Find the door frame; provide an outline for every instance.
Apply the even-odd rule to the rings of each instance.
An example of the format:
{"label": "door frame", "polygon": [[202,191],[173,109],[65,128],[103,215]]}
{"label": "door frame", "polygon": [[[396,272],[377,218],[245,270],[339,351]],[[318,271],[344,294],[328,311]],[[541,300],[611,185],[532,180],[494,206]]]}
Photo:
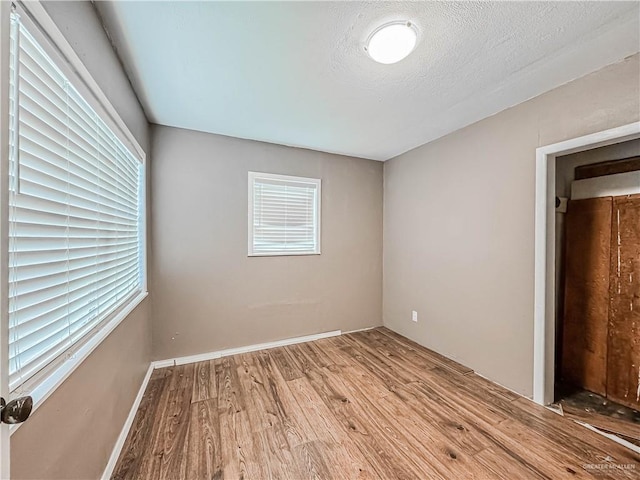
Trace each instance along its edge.
{"label": "door frame", "polygon": [[554,402],[555,360],[555,324],[556,314],[555,293],[556,289],[555,272],[556,254],[555,250],[556,234],[555,222],[556,172],[556,157],[591,149],[640,138],[640,121],[614,128],[536,148],[535,229],[534,325],[533,392],[533,399],[537,404],[546,405]]}

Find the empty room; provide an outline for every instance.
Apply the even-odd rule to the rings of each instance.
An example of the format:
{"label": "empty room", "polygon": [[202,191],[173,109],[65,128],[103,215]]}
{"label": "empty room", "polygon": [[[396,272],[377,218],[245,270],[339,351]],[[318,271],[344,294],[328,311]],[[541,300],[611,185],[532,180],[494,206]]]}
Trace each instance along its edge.
{"label": "empty room", "polygon": [[46,480],[295,480],[640,479],[640,1],[70,1],[0,0],[0,479]]}

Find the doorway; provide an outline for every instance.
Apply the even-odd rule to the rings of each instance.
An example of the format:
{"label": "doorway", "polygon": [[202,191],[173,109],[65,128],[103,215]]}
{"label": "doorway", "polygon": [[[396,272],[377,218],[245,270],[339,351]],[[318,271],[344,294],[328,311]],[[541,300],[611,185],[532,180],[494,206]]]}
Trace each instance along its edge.
{"label": "doorway", "polygon": [[640,389],[639,382],[640,360],[640,138],[558,157],[556,161],[556,275],[555,382],[554,399],[562,414],[605,430],[640,446]]}
{"label": "doorway", "polygon": [[535,242],[534,316],[533,400],[542,405],[550,405],[554,400],[556,341],[556,242],[556,158],[562,156],[606,146],[640,138],[640,122],[635,122],[630,124],[542,147],[536,149]]}

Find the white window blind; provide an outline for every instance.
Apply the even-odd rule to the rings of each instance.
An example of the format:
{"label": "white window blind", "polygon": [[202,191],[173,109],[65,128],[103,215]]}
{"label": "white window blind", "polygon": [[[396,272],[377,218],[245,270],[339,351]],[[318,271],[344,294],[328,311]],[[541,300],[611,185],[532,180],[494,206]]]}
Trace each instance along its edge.
{"label": "white window blind", "polygon": [[321,181],[317,179],[249,172],[249,255],[281,255],[320,254],[320,217]]}
{"label": "white window blind", "polygon": [[63,360],[143,288],[142,234],[141,230],[143,170],[141,160],[129,150],[78,92],[16,13],[12,14],[11,35],[10,129],[9,258],[9,386],[14,390],[46,367]]}

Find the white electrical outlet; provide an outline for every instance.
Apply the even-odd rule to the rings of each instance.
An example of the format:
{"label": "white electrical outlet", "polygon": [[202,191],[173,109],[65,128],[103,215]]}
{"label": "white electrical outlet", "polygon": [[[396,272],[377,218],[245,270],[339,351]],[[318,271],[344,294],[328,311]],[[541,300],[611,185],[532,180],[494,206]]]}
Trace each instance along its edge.
{"label": "white electrical outlet", "polygon": [[417,311],[412,311],[412,321],[414,322],[418,322],[418,315]]}

